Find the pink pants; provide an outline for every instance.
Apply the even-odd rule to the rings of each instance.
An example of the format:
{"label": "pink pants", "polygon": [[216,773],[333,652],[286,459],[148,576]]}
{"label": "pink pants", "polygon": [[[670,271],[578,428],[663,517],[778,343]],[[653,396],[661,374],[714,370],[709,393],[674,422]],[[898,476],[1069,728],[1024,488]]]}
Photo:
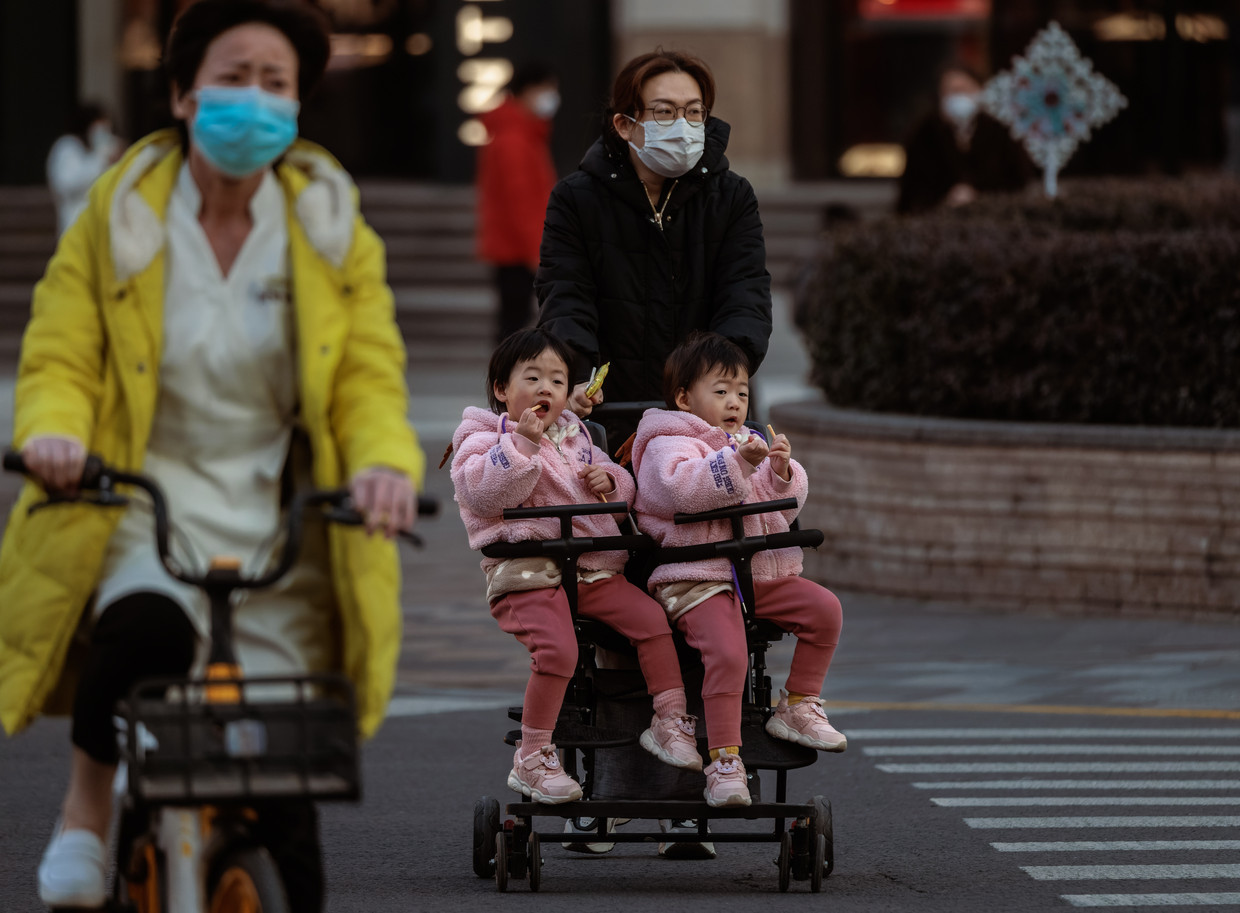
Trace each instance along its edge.
{"label": "pink pants", "polygon": [[[741,699],[748,670],[749,657],[740,604],[733,594],[719,594],[690,609],[675,622],[689,644],[700,651],[704,667],[703,701],[709,748],[740,746]],[[756,616],[774,622],[797,638],[786,689],[790,692],[818,697],[839,639],[842,623],[842,608],[835,594],[815,583],[795,576],[755,581]]]}
{"label": "pink pants", "polygon": [[[526,689],[523,707],[523,724],[532,728],[553,730],[570,680],[577,666],[578,647],[567,599],[561,587],[509,593],[492,603],[491,612],[502,630],[513,635],[530,651],[532,672]],[[637,649],[638,661],[651,695],[683,686],[668,619],[660,604],[619,574],[598,582],[579,585],[578,614],[604,623],[629,639]]]}

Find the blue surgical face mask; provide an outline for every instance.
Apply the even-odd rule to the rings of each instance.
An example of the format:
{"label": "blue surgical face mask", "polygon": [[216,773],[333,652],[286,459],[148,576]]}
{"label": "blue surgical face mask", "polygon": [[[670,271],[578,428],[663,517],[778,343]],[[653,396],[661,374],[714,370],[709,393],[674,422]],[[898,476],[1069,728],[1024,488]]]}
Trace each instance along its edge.
{"label": "blue surgical face mask", "polygon": [[285,151],[297,136],[297,116],[300,106],[296,100],[272,94],[256,86],[239,87],[208,86],[196,89],[197,111],[190,125],[190,135],[195,146],[212,165],[225,174],[235,178],[247,177],[266,167]]}

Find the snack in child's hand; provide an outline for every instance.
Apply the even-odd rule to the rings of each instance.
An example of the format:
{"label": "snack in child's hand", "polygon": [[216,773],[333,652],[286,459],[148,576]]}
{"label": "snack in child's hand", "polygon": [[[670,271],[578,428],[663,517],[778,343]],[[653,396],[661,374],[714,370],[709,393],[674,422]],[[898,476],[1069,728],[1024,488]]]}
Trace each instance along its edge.
{"label": "snack in child's hand", "polygon": [[608,362],[597,368],[592,373],[591,378],[585,391],[585,396],[589,398],[595,395],[600,390],[608,372],[610,363]]}
{"label": "snack in child's hand", "polygon": [[771,424],[768,422],[767,427],[772,442],[776,436],[776,434]]}

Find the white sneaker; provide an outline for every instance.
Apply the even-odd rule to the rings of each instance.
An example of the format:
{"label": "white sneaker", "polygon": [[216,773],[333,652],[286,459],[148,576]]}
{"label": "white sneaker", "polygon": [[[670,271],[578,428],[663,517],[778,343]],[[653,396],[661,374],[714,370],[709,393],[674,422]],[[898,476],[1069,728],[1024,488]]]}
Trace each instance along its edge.
{"label": "white sneaker", "polygon": [[[668,859],[687,860],[707,860],[716,858],[716,852],[712,842],[681,842],[660,842],[658,846],[658,855]],[[678,834],[687,833],[698,834],[698,820],[688,819],[674,820],[660,819],[659,824],[661,832]]]}
{"label": "white sneaker", "polygon": [[106,898],[106,880],[107,850],[102,840],[90,831],[78,829],[63,831],[59,822],[38,867],[38,892],[40,901],[49,907],[94,908],[102,907]]}
{"label": "white sneaker", "polygon": [[[604,854],[614,849],[615,842],[597,841],[584,841],[585,835],[598,836],[597,819],[592,817],[578,817],[569,819],[565,822],[564,833],[580,835],[583,839],[563,842],[562,847],[566,850],[574,852],[596,854]],[[625,818],[608,818],[605,827],[605,832],[613,832],[617,826],[628,823],[631,819]]]}

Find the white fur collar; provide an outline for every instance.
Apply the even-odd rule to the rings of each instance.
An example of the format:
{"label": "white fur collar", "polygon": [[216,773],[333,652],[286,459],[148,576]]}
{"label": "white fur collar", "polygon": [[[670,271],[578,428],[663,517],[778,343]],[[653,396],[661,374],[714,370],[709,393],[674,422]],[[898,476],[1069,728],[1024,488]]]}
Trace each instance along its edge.
{"label": "white fur collar", "polygon": [[[285,163],[305,172],[311,180],[295,201],[295,212],[312,246],[336,268],[341,268],[352,244],[355,218],[357,214],[353,183],[347,174],[328,157],[311,149],[294,147],[285,155]],[[172,150],[173,143],[153,143],[138,151],[120,179],[112,198],[109,216],[111,253],[117,280],[123,282],[145,269],[165,246],[166,234],[162,214],[157,214],[137,190],[137,184],[150,169]]]}

